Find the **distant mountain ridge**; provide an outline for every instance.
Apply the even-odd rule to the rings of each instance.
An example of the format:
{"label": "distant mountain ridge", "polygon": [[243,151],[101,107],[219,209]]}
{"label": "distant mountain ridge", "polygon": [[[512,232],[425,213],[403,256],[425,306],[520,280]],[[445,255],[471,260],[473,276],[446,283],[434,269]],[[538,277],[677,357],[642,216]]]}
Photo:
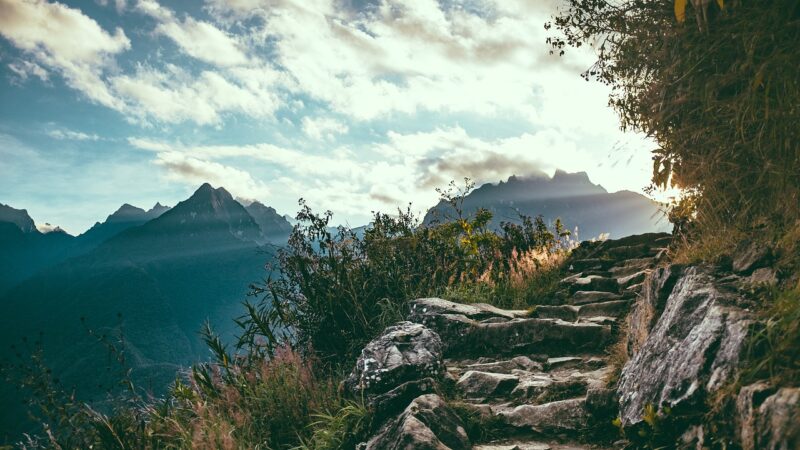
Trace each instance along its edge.
{"label": "distant mountain ridge", "polygon": [[[498,229],[501,222],[514,222],[519,220],[519,214],[533,216],[542,215],[549,223],[558,218],[571,230],[578,227],[578,238],[585,239],[596,237],[603,233],[609,233],[613,238],[655,231],[669,231],[670,227],[656,203],[643,195],[629,191],[609,192],[600,185],[592,183],[586,172],[568,173],[558,169],[552,177],[542,174],[525,177],[513,176],[496,184],[485,184],[474,190],[465,198],[462,206],[465,214],[470,215],[482,207],[493,213],[492,227]],[[456,214],[451,204],[440,202],[426,213],[423,224],[454,220]]]}
{"label": "distant mountain ridge", "polygon": [[[113,334],[124,328],[126,348],[135,381],[161,393],[174,378],[176,370],[206,358],[208,354],[198,332],[207,319],[228,341],[233,337],[233,318],[240,315],[251,284],[263,280],[267,273],[264,268],[273,256],[275,250],[263,246],[266,236],[287,238],[292,226],[264,204],[253,209],[271,220],[260,223],[224,189],[204,184],[187,199],[168,209],[158,204],[148,211],[126,204],[82,235],[69,241],[76,249],[80,240],[99,239],[104,233],[111,236],[84,252],[47,267],[0,295],[4,311],[0,318],[0,341],[6,343],[0,350],[0,362],[12,358],[7,345],[20,342],[21,337],[41,336],[49,365],[69,386],[74,385],[81,398],[100,400],[104,391],[98,385],[108,386],[114,382],[102,366],[108,361],[104,350],[82,327],[82,318],[93,329]],[[0,430],[25,430],[24,413],[16,408],[4,408],[0,413]],[[0,389],[3,404],[18,404],[9,386]],[[17,237],[24,234],[16,224],[5,222],[0,225],[15,229]]]}

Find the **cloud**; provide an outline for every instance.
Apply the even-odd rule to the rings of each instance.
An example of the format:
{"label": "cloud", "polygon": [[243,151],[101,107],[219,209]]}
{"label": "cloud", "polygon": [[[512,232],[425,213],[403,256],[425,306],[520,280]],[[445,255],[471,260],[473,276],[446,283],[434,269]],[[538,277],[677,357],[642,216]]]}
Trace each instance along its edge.
{"label": "cloud", "polygon": [[248,198],[262,198],[269,195],[269,190],[262,182],[255,180],[248,172],[218,163],[196,158],[180,152],[163,152],[158,154],[154,163],[166,169],[168,179],[193,185],[197,185],[208,182],[214,185],[223,186],[236,196]]}
{"label": "cloud", "polygon": [[101,137],[96,134],[90,134],[68,130],[56,129],[47,132],[48,135],[53,138],[58,140],[62,140],[95,141],[99,140]]}
{"label": "cloud", "polygon": [[210,64],[221,66],[230,66],[246,64],[248,60],[246,56],[235,39],[210,23],[189,17],[179,21],[172,11],[163,7],[153,0],[141,0],[137,5],[137,9],[160,21],[154,32],[169,37],[184,52],[192,57]]}
{"label": "cloud", "polygon": [[34,62],[24,60],[20,60],[8,64],[9,69],[23,81],[26,81],[30,76],[34,76],[43,81],[49,81],[49,73],[42,67],[38,64]]}
{"label": "cloud", "polygon": [[315,140],[333,140],[336,135],[347,133],[349,129],[347,125],[334,119],[325,117],[312,118],[308,117],[303,117],[302,122],[302,130],[307,136]]}
{"label": "cloud", "polygon": [[[356,10],[351,4],[337,0],[265,0],[207,1],[205,19],[177,13],[154,0],[138,0],[134,10],[155,20],[155,27],[144,32],[169,39],[184,54],[212,67],[197,66],[163,58],[158,52],[145,61],[134,61],[124,73],[109,73],[115,55],[131,46],[121,28],[111,35],[78,10],[46,2],[23,3],[0,0],[25,27],[4,32],[16,46],[33,54],[43,70],[55,69],[67,75],[71,87],[141,123],[184,123],[220,126],[228,115],[238,114],[258,119],[272,119],[281,108],[293,111],[297,98],[308,98],[348,121],[349,129],[356,122],[390,118],[397,114],[413,115],[423,111],[445,114],[466,113],[488,118],[510,114],[537,125],[574,127],[575,116],[567,111],[588,98],[601,100],[578,112],[592,130],[616,124],[614,116],[605,105],[606,90],[586,86],[573,72],[571,81],[564,76],[571,66],[588,66],[591,58],[583,54],[575,59],[548,57],[542,24],[553,11],[551,3],[526,0],[485,1],[466,4],[459,2],[377,0]],[[327,122],[305,123],[308,137],[317,140],[329,139],[344,129]],[[16,67],[22,73],[44,73]],[[53,22],[60,32],[49,33]]]}
{"label": "cloud", "polygon": [[82,92],[93,101],[112,108],[119,108],[119,102],[108,89],[103,80],[103,73],[112,64],[112,56],[130,48],[130,42],[122,29],[118,27],[112,35],[100,27],[97,22],[77,10],[59,3],[51,3],[41,0],[26,1],[0,0],[0,33],[39,65],[58,71],[72,88]]}

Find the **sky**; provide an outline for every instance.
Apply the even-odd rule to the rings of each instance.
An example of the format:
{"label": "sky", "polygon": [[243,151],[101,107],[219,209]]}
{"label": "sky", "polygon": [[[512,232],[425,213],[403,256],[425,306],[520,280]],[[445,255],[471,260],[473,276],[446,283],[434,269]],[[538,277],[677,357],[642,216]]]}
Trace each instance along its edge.
{"label": "sky", "polygon": [[433,205],[438,197],[434,189],[468,176],[479,184],[545,171],[586,171],[592,180],[612,192],[625,189],[639,192],[649,183],[652,143],[640,135],[620,131],[616,115],[608,106],[608,87],[579,77],[593,61],[590,51],[570,51],[563,57],[549,55],[544,24],[557,8],[557,0],[213,0],[198,1],[134,0],[86,0],[80,1],[0,0],[0,203],[26,209],[38,224],[51,223],[77,235],[127,202],[146,209],[159,202],[170,206],[188,197],[203,181],[227,188],[234,196],[274,206],[281,214],[295,215],[298,198],[305,198],[314,209],[333,211],[337,222],[359,225],[367,222],[372,211],[391,211],[410,202],[419,212]]}

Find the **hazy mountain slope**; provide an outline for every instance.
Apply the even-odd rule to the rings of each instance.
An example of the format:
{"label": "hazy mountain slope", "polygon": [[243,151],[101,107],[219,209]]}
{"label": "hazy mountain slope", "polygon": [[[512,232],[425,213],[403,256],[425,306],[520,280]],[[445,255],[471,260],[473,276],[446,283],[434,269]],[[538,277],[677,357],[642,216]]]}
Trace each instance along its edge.
{"label": "hazy mountain slope", "polygon": [[[82,396],[96,398],[104,391],[99,385],[109,385],[115,372],[105,370],[107,359],[102,348],[86,332],[79,318],[85,317],[88,326],[107,331],[122,325],[134,377],[139,382],[161,392],[174,377],[176,368],[205,358],[209,355],[198,334],[206,318],[230,339],[233,331],[233,319],[243,312],[240,303],[245,300],[249,284],[264,278],[264,263],[271,257],[254,242],[262,236],[259,227],[245,209],[224,190],[204,185],[190,198],[158,217],[142,225],[125,230],[84,255],[72,258],[41,272],[17,286],[0,299],[6,312],[0,319],[0,338],[5,343],[19,342],[22,336],[33,338],[43,332],[42,339],[49,362],[67,385],[75,385]],[[0,428],[19,429],[18,409],[10,412],[4,411]],[[14,358],[4,345],[0,353],[3,359]],[[5,388],[1,393],[4,403],[14,395]]]}
{"label": "hazy mountain slope", "polygon": [[41,233],[36,227],[34,222],[24,209],[19,210],[6,205],[0,204],[0,295],[13,286],[43,268],[63,259],[68,256],[74,237],[61,230],[54,231],[47,233]]}
{"label": "hazy mountain slope", "polygon": [[266,206],[257,201],[246,206],[246,209],[260,227],[264,241],[276,244],[284,244],[288,238],[292,230],[292,225],[286,218],[278,214],[274,208]]}
{"label": "hazy mountain slope", "polygon": [[[476,189],[465,198],[463,205],[464,213],[471,214],[481,207],[492,211],[494,215],[492,226],[497,228],[502,221],[517,221],[519,213],[530,216],[543,215],[548,222],[558,218],[573,231],[577,225],[580,239],[587,239],[609,232],[613,238],[653,231],[669,231],[669,224],[659,211],[657,204],[643,195],[628,191],[609,193],[601,186],[592,183],[585,172],[571,174],[558,170],[552,178],[543,174],[527,178],[511,177],[508,181],[495,184],[486,184]],[[451,205],[441,202],[428,211],[423,223],[452,220],[456,215]]]}

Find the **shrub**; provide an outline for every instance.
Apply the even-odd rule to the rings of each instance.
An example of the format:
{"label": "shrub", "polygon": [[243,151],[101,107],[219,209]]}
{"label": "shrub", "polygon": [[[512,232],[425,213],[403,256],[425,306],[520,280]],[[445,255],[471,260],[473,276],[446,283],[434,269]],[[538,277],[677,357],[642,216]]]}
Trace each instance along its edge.
{"label": "shrub", "polygon": [[618,111],[623,128],[641,131],[654,138],[659,147],[653,152],[653,188],[674,185],[685,190],[683,199],[673,204],[670,217],[680,232],[695,230],[700,241],[710,234],[741,230],[751,232],[758,222],[780,231],[800,218],[800,127],[796,126],[800,119],[800,83],[796,75],[796,61],[800,60],[800,4],[793,0],[771,0],[759,2],[691,2],[691,7],[677,18],[675,7],[688,4],[685,0],[663,0],[647,2],[628,0],[612,3],[601,0],[567,0],[566,5],[547,27],[555,27],[560,33],[549,38],[555,52],[563,53],[566,46],[592,45],[599,59],[583,76],[597,79],[612,86],[610,105]]}

